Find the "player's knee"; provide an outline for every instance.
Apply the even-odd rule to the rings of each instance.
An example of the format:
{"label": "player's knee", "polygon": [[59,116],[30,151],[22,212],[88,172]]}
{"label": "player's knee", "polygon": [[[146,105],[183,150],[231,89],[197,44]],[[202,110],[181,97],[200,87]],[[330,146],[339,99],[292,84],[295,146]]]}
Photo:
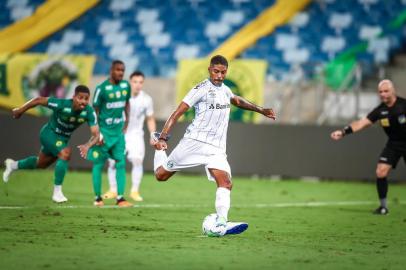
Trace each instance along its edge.
{"label": "player's knee", "polygon": [[117,169],[121,169],[125,168],[125,159],[121,159],[123,160],[117,160],[115,164],[115,168]]}
{"label": "player's knee", "polygon": [[221,187],[231,190],[233,185],[231,180],[225,180],[227,181],[223,181],[219,187]]}
{"label": "player's knee", "polygon": [[68,148],[63,149],[59,154],[59,158],[63,159],[64,160],[69,160],[71,156],[71,148],[68,147]]}
{"label": "player's knee", "polygon": [[110,169],[114,169],[115,167],[116,162],[114,160],[110,159],[108,161],[108,166]]}
{"label": "player's knee", "polygon": [[383,178],[387,177],[388,173],[389,173],[389,169],[385,167],[380,167],[378,166],[376,170],[376,174],[377,178]]}
{"label": "player's knee", "polygon": [[133,158],[135,159],[131,159],[131,162],[133,166],[138,166],[142,165],[143,160],[142,162],[142,160],[138,158]]}
{"label": "player's knee", "polygon": [[161,181],[165,181],[169,179],[170,175],[169,175],[164,171],[159,168],[158,168],[155,173],[155,176],[156,180]]}

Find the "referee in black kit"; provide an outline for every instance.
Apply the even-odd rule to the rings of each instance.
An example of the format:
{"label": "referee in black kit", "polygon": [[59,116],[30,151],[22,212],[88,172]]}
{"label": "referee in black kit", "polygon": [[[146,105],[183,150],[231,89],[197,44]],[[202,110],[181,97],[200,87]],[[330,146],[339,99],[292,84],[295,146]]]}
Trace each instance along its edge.
{"label": "referee in black kit", "polygon": [[380,200],[380,205],[373,213],[384,215],[388,214],[387,202],[386,197],[387,197],[388,185],[387,177],[392,167],[395,168],[401,156],[406,163],[406,99],[397,96],[395,90],[393,83],[389,80],[382,80],[378,85],[378,93],[382,102],[372,111],[366,117],[352,123],[341,130],[337,130],[331,133],[331,138],[335,140],[339,140],[345,136],[371,126],[374,122],[378,121],[383,128],[388,138],[388,140],[379,158],[376,170],[377,182],[376,181],[378,195]]}

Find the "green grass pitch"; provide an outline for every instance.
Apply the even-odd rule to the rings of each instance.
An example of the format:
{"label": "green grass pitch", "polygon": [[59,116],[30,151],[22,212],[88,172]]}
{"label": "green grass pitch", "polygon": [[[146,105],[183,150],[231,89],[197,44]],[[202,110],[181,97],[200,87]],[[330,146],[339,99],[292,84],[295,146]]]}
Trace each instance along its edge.
{"label": "green grass pitch", "polygon": [[[320,182],[252,180],[235,177],[232,195],[232,207],[228,217],[233,221],[245,221],[249,223],[249,229],[240,235],[215,238],[201,237],[201,224],[204,217],[214,212],[215,184],[206,180],[205,176],[176,175],[167,182],[159,183],[150,175],[145,176],[142,185],[142,191],[145,201],[132,208],[120,209],[114,207],[96,208],[92,206],[93,196],[90,172],[68,172],[63,190],[70,202],[59,206],[51,202],[53,171],[23,171],[13,174],[8,184],[0,183],[0,269],[220,269],[406,269],[406,187],[402,185],[389,185],[389,216],[372,216],[371,211],[377,207],[375,183]],[[106,205],[113,205],[114,201],[106,201]]]}

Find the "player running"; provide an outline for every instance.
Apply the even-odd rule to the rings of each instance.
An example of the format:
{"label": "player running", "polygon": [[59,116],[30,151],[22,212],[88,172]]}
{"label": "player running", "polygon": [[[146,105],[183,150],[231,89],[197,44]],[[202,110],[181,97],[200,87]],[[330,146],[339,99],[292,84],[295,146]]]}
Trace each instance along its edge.
{"label": "player running", "polygon": [[[130,197],[136,201],[143,201],[139,191],[141,181],[143,174],[143,162],[145,154],[144,134],[143,127],[145,118],[148,129],[151,135],[156,131],[156,122],[153,113],[153,102],[151,97],[142,90],[145,77],[143,73],[139,71],[135,71],[130,76],[131,93],[130,104],[131,108],[128,127],[125,135],[127,154],[127,158],[132,164],[132,169],[131,173],[132,181],[132,185]],[[117,195],[115,160],[109,159],[108,173],[109,187],[110,185],[109,191],[104,194],[102,198],[106,199],[115,198]],[[149,143],[153,143],[152,138]]]}
{"label": "player running", "polygon": [[99,121],[101,142],[91,148],[88,157],[93,163],[92,175],[95,197],[94,206],[103,206],[104,204],[101,195],[101,184],[103,167],[108,158],[115,160],[117,187],[117,191],[116,204],[121,207],[127,207],[133,205],[125,200],[123,196],[124,195],[126,175],[125,167],[126,163],[125,158],[125,141],[124,136],[128,123],[128,119],[130,107],[129,101],[130,95],[130,86],[127,80],[123,80],[125,70],[125,66],[123,62],[119,60],[112,61],[110,72],[110,78],[97,86],[94,96],[93,104]]}
{"label": "player running", "polygon": [[380,206],[372,213],[384,215],[388,214],[387,201],[388,182],[387,177],[392,167],[395,169],[398,162],[402,156],[406,163],[406,100],[396,95],[396,92],[393,83],[389,80],[382,80],[378,85],[378,93],[382,103],[369,113],[366,117],[352,123],[341,130],[337,130],[331,133],[331,138],[335,140],[340,140],[346,135],[359,131],[369,126],[378,121],[389,138],[379,158],[376,170],[376,183],[378,196],[380,200]]}
{"label": "player running", "polygon": [[[232,187],[231,172],[226,153],[226,141],[230,110],[230,103],[240,108],[260,113],[269,118],[275,119],[275,115],[272,109],[263,108],[252,103],[239,96],[234,95],[229,88],[223,82],[226,76],[228,68],[228,61],[221,55],[212,57],[208,69],[210,78],[205,80],[189,91],[178,107],[167,120],[159,136],[155,145],[154,169],[157,180],[165,181],[178,171],[185,168],[204,165],[209,180],[217,182],[215,206],[218,217],[217,226],[222,226],[226,228],[225,234],[236,234],[244,231],[248,228],[248,223],[236,223],[228,222],[228,214],[230,207],[230,195]],[[167,158],[166,154],[168,134],[179,118],[192,106],[195,110],[195,117],[193,121],[187,128],[183,138]]]}
{"label": "player running", "polygon": [[46,168],[56,161],[54,180],[54,189],[52,199],[55,203],[60,203],[68,201],[62,192],[62,186],[68,167],[68,162],[71,156],[71,148],[67,145],[72,134],[82,123],[87,122],[90,128],[91,134],[90,140],[86,143],[78,146],[82,157],[86,158],[89,148],[99,141],[99,130],[95,113],[92,107],[88,105],[90,96],[89,88],[83,85],[79,85],[75,89],[74,95],[72,99],[61,99],[50,97],[37,97],[27,102],[21,107],[12,110],[13,118],[17,119],[21,117],[26,111],[39,105],[50,108],[53,112],[47,124],[42,127],[40,134],[41,149],[38,156],[31,156],[21,160],[15,161],[11,159],[5,159],[5,166],[6,168],[3,174],[3,178],[4,182],[8,182],[11,173],[16,170],[21,169],[29,169]]}

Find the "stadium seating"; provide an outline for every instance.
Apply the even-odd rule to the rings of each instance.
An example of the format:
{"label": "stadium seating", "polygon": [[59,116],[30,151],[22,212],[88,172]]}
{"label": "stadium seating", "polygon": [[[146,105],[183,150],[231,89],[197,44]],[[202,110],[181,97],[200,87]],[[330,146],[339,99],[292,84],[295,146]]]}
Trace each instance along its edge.
{"label": "stadium seating", "polygon": [[[111,60],[118,58],[124,60],[129,70],[140,68],[149,76],[173,76],[178,61],[186,58],[205,57],[245,24],[252,20],[265,9],[271,6],[276,1],[260,0],[253,1],[243,0],[220,0],[216,1],[198,0],[171,0],[167,1],[151,0],[106,0],[61,30],[31,48],[31,52],[95,54],[97,58],[95,74],[106,74]],[[239,56],[243,58],[262,58],[269,62],[268,73],[280,80],[294,66],[300,65],[305,68],[305,73],[309,76],[313,75],[317,67],[331,60],[344,51],[362,42],[368,42],[367,51],[358,56],[360,62],[367,66],[386,63],[391,53],[396,52],[406,40],[405,35],[401,30],[388,30],[388,23],[406,9],[406,0],[380,1],[372,0],[341,1],[337,0],[319,0],[313,2],[304,10],[296,15],[288,24],[278,28],[271,35],[263,37]],[[2,27],[31,14],[37,6],[44,2],[40,0],[9,0],[0,2],[0,6],[5,11],[0,16],[0,23]]]}

